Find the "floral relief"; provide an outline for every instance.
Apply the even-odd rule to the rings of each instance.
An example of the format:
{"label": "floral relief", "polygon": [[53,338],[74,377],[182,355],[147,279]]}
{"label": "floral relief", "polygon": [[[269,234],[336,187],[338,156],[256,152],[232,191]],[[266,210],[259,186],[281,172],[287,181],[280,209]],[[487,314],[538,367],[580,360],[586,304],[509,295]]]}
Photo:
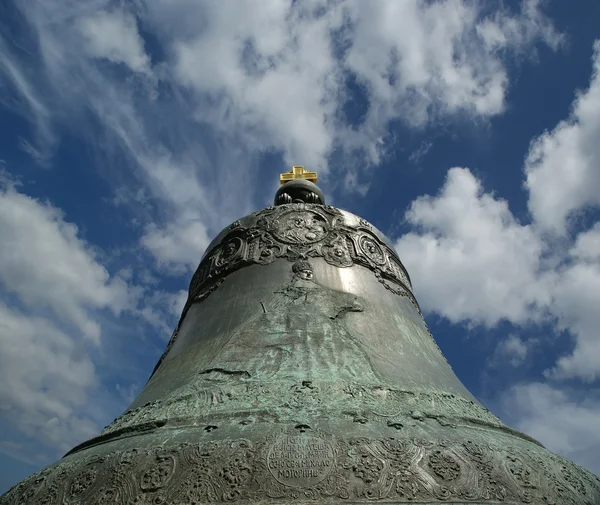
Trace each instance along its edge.
{"label": "floral relief", "polygon": [[[99,460],[85,456],[85,451],[28,479],[0,498],[0,505],[129,504],[133,505],[200,504],[228,502],[254,503],[269,497],[283,503],[333,499],[390,503],[409,502],[433,504],[438,503],[493,502],[571,505],[600,503],[600,496],[595,477],[557,457],[544,458],[544,450],[522,440],[521,446],[502,445],[492,446],[482,440],[455,441],[448,439],[389,437],[378,439],[359,437],[342,439],[302,424],[268,436],[257,444],[245,439],[227,439],[162,447],[114,452]],[[289,451],[297,455],[287,458]],[[278,469],[283,469],[278,481]]]}
{"label": "floral relief", "polygon": [[458,462],[450,455],[440,450],[434,450],[429,456],[428,465],[437,476],[443,480],[448,481],[456,480],[460,475],[461,470]]}

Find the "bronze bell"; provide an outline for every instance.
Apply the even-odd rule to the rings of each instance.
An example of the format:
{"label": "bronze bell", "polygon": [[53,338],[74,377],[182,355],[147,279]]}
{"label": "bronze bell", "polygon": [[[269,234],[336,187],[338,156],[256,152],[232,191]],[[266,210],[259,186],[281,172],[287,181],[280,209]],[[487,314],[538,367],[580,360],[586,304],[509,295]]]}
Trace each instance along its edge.
{"label": "bronze bell", "polygon": [[322,192],[309,180],[293,181],[280,186],[274,205],[240,219],[222,231],[210,245],[191,281],[187,303],[175,332],[147,384],[130,408],[96,437],[74,448],[63,459],[21,482],[0,498],[0,504],[90,504],[183,505],[231,502],[250,504],[366,503],[600,505],[600,480],[588,471],[545,450],[537,441],[508,427],[476,401],[454,374],[430,333],[413,294],[409,275],[385,237],[364,219],[325,204]]}

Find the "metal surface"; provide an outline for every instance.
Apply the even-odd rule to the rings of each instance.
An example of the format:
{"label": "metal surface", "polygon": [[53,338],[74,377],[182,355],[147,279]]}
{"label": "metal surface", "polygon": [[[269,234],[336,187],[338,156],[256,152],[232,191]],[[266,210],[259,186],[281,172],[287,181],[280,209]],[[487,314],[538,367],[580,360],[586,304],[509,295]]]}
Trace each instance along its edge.
{"label": "metal surface", "polygon": [[194,504],[233,501],[246,504],[366,503],[477,504],[600,504],[600,480],[589,472],[545,450],[538,442],[509,428],[477,402],[456,377],[431,336],[413,294],[409,276],[384,236],[361,218],[329,206],[299,203],[269,207],[233,223],[212,242],[190,284],[189,298],[177,328],[147,385],[127,411],[96,437],[73,449],[64,459],[17,485],[0,499],[1,504]]}

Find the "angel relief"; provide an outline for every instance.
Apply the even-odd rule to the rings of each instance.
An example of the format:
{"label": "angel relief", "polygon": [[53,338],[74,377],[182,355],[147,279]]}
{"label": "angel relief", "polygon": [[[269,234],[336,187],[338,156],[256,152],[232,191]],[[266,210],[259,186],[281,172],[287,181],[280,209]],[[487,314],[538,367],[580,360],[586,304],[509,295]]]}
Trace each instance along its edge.
{"label": "angel relief", "polygon": [[367,360],[363,344],[346,326],[345,319],[351,312],[363,312],[363,306],[356,295],[331,289],[318,283],[311,265],[308,261],[301,260],[292,265],[292,280],[276,291],[269,302],[261,304],[257,301],[257,314],[238,330],[212,362],[211,366],[233,371],[244,370],[253,378],[262,380],[277,379],[291,379],[326,380],[335,376],[347,380],[358,379],[369,382],[380,382]]}

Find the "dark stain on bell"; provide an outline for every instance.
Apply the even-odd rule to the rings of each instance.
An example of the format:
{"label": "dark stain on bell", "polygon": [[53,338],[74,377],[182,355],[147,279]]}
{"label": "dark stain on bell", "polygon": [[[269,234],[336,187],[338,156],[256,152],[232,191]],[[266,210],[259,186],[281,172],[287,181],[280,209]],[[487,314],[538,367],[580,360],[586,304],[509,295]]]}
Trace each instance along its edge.
{"label": "dark stain on bell", "polygon": [[245,370],[229,370],[221,368],[211,368],[206,370],[201,371],[200,374],[205,375],[210,375],[214,377],[221,378],[222,375],[227,376],[237,376],[243,378],[250,378],[251,376],[249,372]]}
{"label": "dark stain on bell", "polygon": [[325,503],[520,504],[600,505],[600,480],[591,473],[551,453],[530,437],[508,427],[475,400],[450,368],[425,324],[405,268],[385,237],[362,218],[327,205],[313,173],[298,167],[283,175],[273,205],[243,218],[224,229],[209,246],[190,284],[188,300],[174,334],[142,392],[129,408],[100,434],[72,449],[65,457],[10,489],[0,500],[0,505],[125,504],[208,504],[231,502],[250,505]]}

